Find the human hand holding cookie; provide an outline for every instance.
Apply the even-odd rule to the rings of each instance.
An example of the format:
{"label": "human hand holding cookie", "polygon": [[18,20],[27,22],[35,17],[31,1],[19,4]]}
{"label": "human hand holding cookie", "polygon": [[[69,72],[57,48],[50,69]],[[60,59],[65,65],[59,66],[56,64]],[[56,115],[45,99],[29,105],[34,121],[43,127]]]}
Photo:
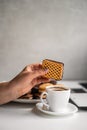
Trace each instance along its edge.
{"label": "human hand holding cookie", "polygon": [[[32,91],[30,91],[26,94],[21,97],[21,98],[28,99],[40,99],[40,97],[42,93],[42,92],[46,91],[46,87],[48,86],[57,84],[56,80],[57,82],[57,80],[61,80],[63,76],[64,64],[64,63],[51,60],[46,59],[42,61],[42,68],[44,69],[48,69],[48,72],[43,76],[45,77],[49,79],[50,79],[50,81],[46,83],[42,83],[34,86],[31,90]],[[46,98],[46,96],[43,96],[43,98]]]}

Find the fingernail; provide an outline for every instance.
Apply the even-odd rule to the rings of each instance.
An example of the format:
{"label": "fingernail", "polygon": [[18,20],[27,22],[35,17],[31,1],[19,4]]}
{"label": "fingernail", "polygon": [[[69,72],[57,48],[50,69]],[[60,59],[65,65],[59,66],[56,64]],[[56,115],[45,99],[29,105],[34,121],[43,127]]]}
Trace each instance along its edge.
{"label": "fingernail", "polygon": [[46,68],[44,69],[46,73],[50,70]]}

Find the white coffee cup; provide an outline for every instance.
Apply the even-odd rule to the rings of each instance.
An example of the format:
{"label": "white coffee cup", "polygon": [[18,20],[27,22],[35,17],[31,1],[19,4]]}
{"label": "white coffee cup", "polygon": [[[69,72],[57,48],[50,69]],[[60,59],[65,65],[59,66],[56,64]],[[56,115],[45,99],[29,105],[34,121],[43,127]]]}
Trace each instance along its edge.
{"label": "white coffee cup", "polygon": [[[61,84],[62,85],[55,85],[46,87],[46,92],[43,92],[41,95],[41,100],[42,104],[49,108],[50,111],[57,112],[65,112],[69,101],[70,93],[70,88],[66,87],[65,86]],[[46,101],[44,100],[43,99],[43,95],[46,95]]]}

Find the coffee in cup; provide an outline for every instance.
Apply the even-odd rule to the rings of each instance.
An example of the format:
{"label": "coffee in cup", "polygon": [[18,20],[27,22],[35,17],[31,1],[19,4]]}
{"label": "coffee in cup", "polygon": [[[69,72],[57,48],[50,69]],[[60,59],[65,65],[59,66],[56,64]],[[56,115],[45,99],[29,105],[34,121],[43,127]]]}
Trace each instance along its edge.
{"label": "coffee in cup", "polygon": [[[67,107],[70,95],[70,88],[67,87],[62,84],[60,85],[56,84],[58,85],[54,85],[46,87],[46,92],[43,92],[41,95],[41,100],[42,104],[49,108],[50,111],[57,112],[65,112]],[[44,101],[42,97],[44,96],[42,95],[46,95],[46,99],[47,103]]]}
{"label": "coffee in cup", "polygon": [[61,87],[56,87],[58,86],[54,87],[56,86],[49,88],[51,91],[60,91],[69,90],[67,88]]}

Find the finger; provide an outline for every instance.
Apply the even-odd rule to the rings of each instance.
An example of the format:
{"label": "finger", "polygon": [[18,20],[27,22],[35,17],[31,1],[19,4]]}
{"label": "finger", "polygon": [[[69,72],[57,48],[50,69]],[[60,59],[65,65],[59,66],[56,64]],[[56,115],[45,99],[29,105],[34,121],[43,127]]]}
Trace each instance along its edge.
{"label": "finger", "polygon": [[40,77],[34,78],[31,83],[32,87],[33,87],[38,84],[43,83],[49,82],[50,80],[48,78],[41,76]]}
{"label": "finger", "polygon": [[27,71],[30,72],[35,70],[42,69],[42,65],[40,63],[36,63],[36,64],[27,65],[23,70],[23,71]]}
{"label": "finger", "polygon": [[39,69],[43,69],[42,65],[37,63],[38,64],[34,64],[30,65],[32,71],[38,70]]}
{"label": "finger", "polygon": [[36,78],[37,77],[44,76],[46,73],[47,75],[48,69],[39,69],[37,70],[36,70],[31,73],[32,77],[32,79]]}

